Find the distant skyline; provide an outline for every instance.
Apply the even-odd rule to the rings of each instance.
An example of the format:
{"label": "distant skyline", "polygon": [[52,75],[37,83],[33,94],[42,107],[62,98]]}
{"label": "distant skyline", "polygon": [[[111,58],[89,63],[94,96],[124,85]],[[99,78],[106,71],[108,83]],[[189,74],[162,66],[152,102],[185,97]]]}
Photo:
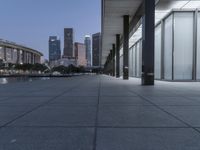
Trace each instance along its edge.
{"label": "distant skyline", "polygon": [[60,37],[61,41],[61,50],[63,53],[64,37],[64,28],[73,28],[75,37],[73,41],[84,43],[85,35],[91,35],[95,33],[100,32],[101,28],[101,0],[1,0],[0,11],[0,16],[1,20],[0,27],[0,38],[22,44],[27,46],[41,51],[44,55],[47,60],[48,58],[48,42],[49,36],[56,36]]}

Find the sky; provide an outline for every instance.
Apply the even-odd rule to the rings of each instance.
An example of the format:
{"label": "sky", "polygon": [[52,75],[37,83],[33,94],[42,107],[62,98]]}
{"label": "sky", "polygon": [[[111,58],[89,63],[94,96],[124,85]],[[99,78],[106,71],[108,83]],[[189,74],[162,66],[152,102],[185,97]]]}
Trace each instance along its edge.
{"label": "sky", "polygon": [[101,31],[101,0],[0,0],[0,39],[3,39],[18,43],[29,47],[38,50],[43,53],[45,58],[48,59],[48,40],[49,36],[59,36],[61,40],[62,54],[63,52],[64,28],[70,27],[74,28],[75,42],[84,42],[84,36],[89,34],[90,35]]}

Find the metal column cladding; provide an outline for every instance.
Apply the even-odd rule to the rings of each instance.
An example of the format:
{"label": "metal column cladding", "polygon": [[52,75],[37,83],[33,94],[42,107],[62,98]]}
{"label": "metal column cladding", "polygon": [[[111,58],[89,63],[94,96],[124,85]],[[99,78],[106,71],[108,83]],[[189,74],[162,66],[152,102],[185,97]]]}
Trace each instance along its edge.
{"label": "metal column cladding", "polygon": [[142,85],[154,85],[154,42],[155,20],[155,0],[144,0],[144,11],[145,13],[143,17],[143,21],[142,38],[142,43],[143,47],[142,51]]}
{"label": "metal column cladding", "polygon": [[115,76],[115,61],[116,63],[115,58],[116,53],[115,44],[113,44],[112,47],[113,54],[112,52],[113,56],[112,55],[113,60],[112,58],[113,63],[112,65],[113,71],[113,76]]}
{"label": "metal column cladding", "polygon": [[116,77],[119,78],[120,76],[120,36],[118,33],[116,36]]}
{"label": "metal column cladding", "polygon": [[128,64],[129,60],[128,62],[129,50],[129,15],[124,15],[123,18],[123,78],[124,80],[128,80],[129,78],[129,66]]}

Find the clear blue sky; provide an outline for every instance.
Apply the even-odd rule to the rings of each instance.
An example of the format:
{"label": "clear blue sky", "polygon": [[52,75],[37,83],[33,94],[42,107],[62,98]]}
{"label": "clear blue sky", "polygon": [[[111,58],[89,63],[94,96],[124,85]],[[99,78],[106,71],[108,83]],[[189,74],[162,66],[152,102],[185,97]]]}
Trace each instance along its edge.
{"label": "clear blue sky", "polygon": [[58,35],[61,39],[61,46],[63,52],[63,31],[65,27],[73,27],[75,32],[75,41],[82,42],[84,41],[84,35],[93,33],[100,32],[101,28],[101,0],[0,0],[0,38],[23,44],[27,46],[32,48],[39,49],[45,56],[45,58],[48,58],[48,37],[51,35]]}

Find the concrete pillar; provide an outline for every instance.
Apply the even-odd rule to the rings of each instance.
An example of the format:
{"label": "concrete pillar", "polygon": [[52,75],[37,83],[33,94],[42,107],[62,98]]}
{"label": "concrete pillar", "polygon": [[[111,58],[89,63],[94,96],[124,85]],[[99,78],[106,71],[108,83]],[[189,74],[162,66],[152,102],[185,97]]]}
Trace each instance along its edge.
{"label": "concrete pillar", "polygon": [[119,78],[120,76],[120,34],[117,34],[116,37],[116,78]]}
{"label": "concrete pillar", "polygon": [[7,56],[6,47],[4,45],[4,60],[7,61]]}
{"label": "concrete pillar", "polygon": [[25,51],[22,50],[22,63],[25,64],[26,63],[25,58]]}
{"label": "concrete pillar", "polygon": [[113,75],[115,78],[115,56],[116,52],[115,45],[114,43],[112,46],[112,67]]}
{"label": "concrete pillar", "polygon": [[21,50],[17,49],[17,64],[20,64],[20,51]]}
{"label": "concrete pillar", "polygon": [[113,75],[113,66],[112,68],[113,64],[113,52],[111,48],[109,58],[109,70],[112,77]]}
{"label": "concrete pillar", "polygon": [[155,0],[144,0],[144,11],[145,13],[143,17],[143,21],[142,38],[142,59],[142,85],[154,85],[154,41],[155,23]]}
{"label": "concrete pillar", "polygon": [[33,53],[31,53],[30,57],[31,55],[31,64],[33,64]]}
{"label": "concrete pillar", "polygon": [[128,58],[129,54],[129,15],[125,15],[124,17],[123,15],[123,78],[124,80],[128,80],[129,78],[129,67],[128,62],[129,62],[128,60],[129,56]]}

